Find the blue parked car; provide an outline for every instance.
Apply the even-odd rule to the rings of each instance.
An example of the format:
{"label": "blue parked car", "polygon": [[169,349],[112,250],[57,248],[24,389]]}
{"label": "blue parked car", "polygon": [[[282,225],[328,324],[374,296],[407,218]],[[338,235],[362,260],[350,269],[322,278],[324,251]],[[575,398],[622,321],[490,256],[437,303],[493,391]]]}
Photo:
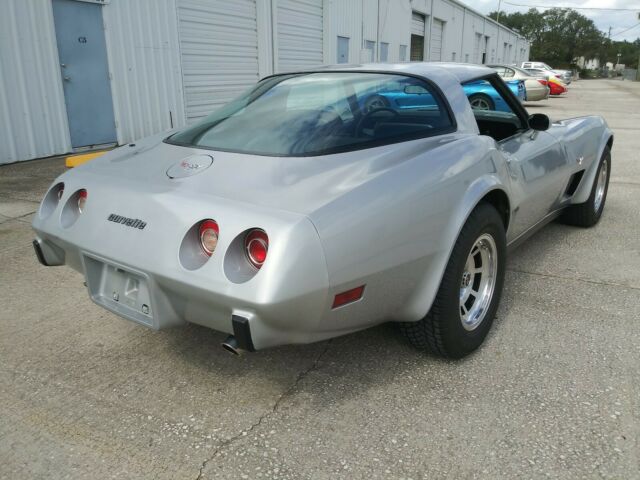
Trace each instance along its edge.
{"label": "blue parked car", "polygon": [[[435,101],[428,91],[416,85],[398,85],[396,89],[384,91],[377,90],[375,94],[359,96],[363,101],[362,109],[366,112],[379,108],[410,109],[435,107]],[[463,88],[473,109],[511,112],[511,110],[491,84],[484,80],[480,80],[464,84]],[[505,82],[516,96],[522,101],[526,100],[526,92],[523,80],[513,80]]]}

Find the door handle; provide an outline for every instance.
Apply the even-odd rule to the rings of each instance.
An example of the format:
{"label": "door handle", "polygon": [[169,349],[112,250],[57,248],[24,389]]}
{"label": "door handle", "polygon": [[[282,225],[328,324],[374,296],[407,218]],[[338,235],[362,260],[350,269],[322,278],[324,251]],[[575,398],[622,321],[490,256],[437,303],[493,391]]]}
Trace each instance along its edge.
{"label": "door handle", "polygon": [[65,68],[68,66],[66,64],[62,63],[60,64],[61,68]]}
{"label": "door handle", "polygon": [[71,81],[71,77],[67,76],[63,76],[63,80],[68,82]]}

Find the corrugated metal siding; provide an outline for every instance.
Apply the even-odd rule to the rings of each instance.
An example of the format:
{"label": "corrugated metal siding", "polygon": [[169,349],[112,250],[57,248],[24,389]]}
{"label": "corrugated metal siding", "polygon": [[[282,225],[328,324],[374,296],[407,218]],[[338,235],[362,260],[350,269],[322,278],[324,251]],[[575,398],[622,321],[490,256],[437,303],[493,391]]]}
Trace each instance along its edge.
{"label": "corrugated metal siding", "polygon": [[112,91],[119,144],[125,143],[166,130],[184,125],[185,120],[177,27],[175,0],[112,0],[108,5],[102,6],[110,70]]}
{"label": "corrugated metal siding", "polygon": [[235,0],[231,2],[224,0],[178,0],[178,17],[183,80],[185,96],[187,122],[191,123],[208,114],[217,107],[227,102],[257,81],[259,77],[258,58],[256,7],[255,0]]}
{"label": "corrugated metal siding", "polygon": [[0,123],[0,164],[65,153],[71,150],[67,121],[50,0],[4,0],[1,5],[0,24]]}
{"label": "corrugated metal siding", "polygon": [[315,66],[323,64],[323,0],[277,0],[277,45],[278,71],[286,71],[293,70],[307,66]]}
{"label": "corrugated metal siding", "polygon": [[443,34],[444,28],[444,22],[437,19],[433,19],[432,29],[431,34],[430,56],[429,60],[434,61],[441,61],[442,59]]}

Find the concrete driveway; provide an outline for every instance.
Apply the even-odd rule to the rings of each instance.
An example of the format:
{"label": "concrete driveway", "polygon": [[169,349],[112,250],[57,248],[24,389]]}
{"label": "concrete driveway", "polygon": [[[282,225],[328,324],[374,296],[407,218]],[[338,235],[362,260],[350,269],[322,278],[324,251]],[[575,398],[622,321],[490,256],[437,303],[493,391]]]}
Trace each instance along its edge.
{"label": "concrete driveway", "polygon": [[598,226],[588,231],[552,223],[510,257],[502,305],[483,349],[463,361],[443,361],[413,350],[391,325],[313,345],[278,348],[236,358],[219,348],[223,335],[197,326],[155,333],[116,317],[89,302],[81,276],[67,268],[41,268],[32,252],[30,218],[51,180],[64,169],[62,160],[43,160],[0,168],[0,478],[138,478],[177,479],[216,478],[367,479],[640,478],[640,112],[640,84],[596,79],[572,83],[568,96],[531,105],[531,110],[559,118],[595,113],[603,115],[615,132],[612,181],[604,217]]}

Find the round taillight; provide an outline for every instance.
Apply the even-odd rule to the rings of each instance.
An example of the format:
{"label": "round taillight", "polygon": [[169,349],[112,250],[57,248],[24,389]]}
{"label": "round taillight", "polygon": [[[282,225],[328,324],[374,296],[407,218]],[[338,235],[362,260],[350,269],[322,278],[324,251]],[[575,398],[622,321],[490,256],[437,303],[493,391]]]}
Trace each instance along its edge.
{"label": "round taillight", "polygon": [[258,229],[253,229],[245,236],[245,253],[250,264],[257,269],[260,269],[264,263],[266,259],[268,251],[268,237],[265,231]]}
{"label": "round taillight", "polygon": [[79,212],[82,213],[85,207],[87,199],[87,191],[83,189],[78,192],[78,198],[77,203]]}
{"label": "round taillight", "polygon": [[209,219],[201,222],[199,229],[199,235],[201,247],[204,252],[207,256],[211,256],[215,250],[218,242],[219,232],[219,228],[218,224],[213,220]]}

